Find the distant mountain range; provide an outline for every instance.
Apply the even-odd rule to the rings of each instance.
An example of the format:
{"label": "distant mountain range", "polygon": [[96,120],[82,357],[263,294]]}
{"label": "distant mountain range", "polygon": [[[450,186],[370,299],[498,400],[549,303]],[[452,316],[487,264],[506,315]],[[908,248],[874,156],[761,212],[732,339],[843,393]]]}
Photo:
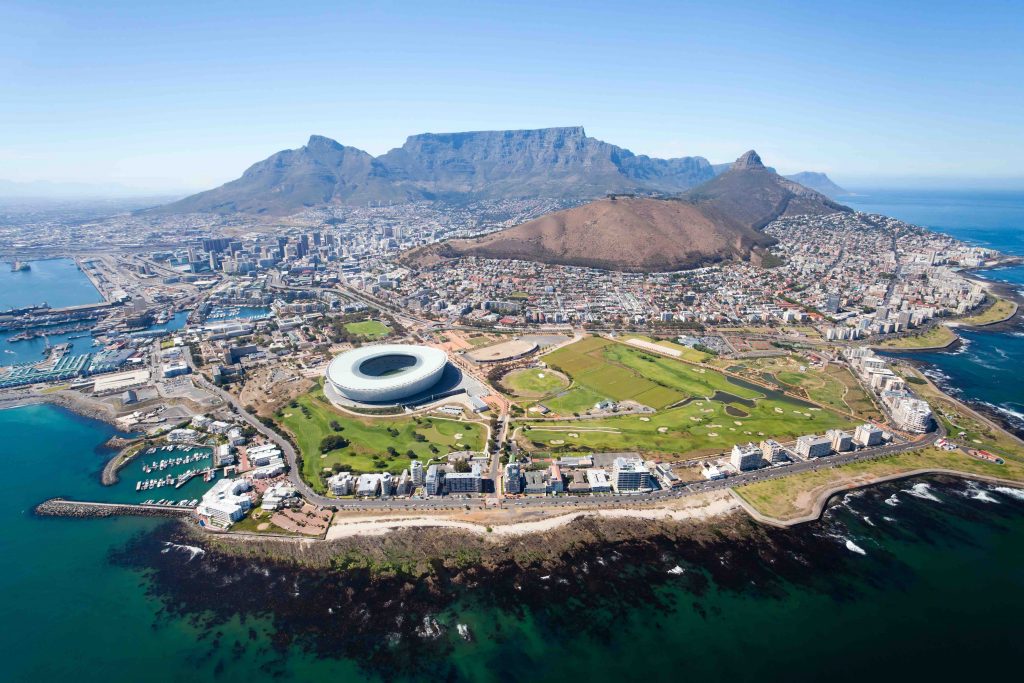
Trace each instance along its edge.
{"label": "distant mountain range", "polygon": [[651,158],[587,136],[582,126],[531,130],[495,131],[413,135],[402,146],[378,157],[315,134],[303,148],[281,151],[251,166],[239,179],[153,210],[168,213],[246,213],[273,216],[288,215],[307,208],[331,204],[360,205],[372,202],[403,202],[425,200],[467,201],[490,199],[546,197],[589,200],[610,193],[678,193],[715,177],[715,167],[701,156],[666,159]]}
{"label": "distant mountain range", "polygon": [[501,259],[519,259],[554,264],[584,266],[613,270],[655,272],[679,270],[731,259],[759,261],[774,240],[760,230],[771,221],[782,216],[815,215],[851,211],[822,194],[782,177],[763,165],[755,151],[749,151],[732,164],[728,170],[677,197],[669,199],[626,197],[607,198],[547,216],[473,240],[457,240],[420,247],[407,254],[404,261],[415,267],[431,267],[449,259],[467,256]]}

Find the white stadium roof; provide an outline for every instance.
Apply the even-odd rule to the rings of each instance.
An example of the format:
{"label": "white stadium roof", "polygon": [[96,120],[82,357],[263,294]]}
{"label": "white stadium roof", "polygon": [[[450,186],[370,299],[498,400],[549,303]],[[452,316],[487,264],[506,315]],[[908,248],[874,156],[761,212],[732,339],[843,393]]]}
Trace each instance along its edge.
{"label": "white stadium roof", "polygon": [[438,382],[447,363],[447,355],[440,349],[425,346],[396,344],[384,344],[360,347],[340,354],[329,363],[325,377],[341,395],[355,401],[369,403],[392,402],[407,398],[425,391]]}

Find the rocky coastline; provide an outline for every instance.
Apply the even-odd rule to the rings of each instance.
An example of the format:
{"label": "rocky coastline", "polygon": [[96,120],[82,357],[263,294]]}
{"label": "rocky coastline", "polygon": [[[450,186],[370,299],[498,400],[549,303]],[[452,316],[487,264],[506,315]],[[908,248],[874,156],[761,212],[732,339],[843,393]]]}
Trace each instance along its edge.
{"label": "rocky coastline", "polygon": [[[900,557],[857,545],[848,526],[870,516],[872,533],[891,538],[946,537],[954,531],[928,511],[936,494],[956,508],[956,515],[981,519],[1020,514],[1024,503],[1002,497],[1003,506],[976,502],[977,484],[954,478],[930,476],[832,495],[822,518],[787,530],[761,524],[740,513],[696,521],[580,518],[561,528],[498,542],[450,529],[406,529],[378,537],[355,537],[316,543],[210,535],[179,523],[163,524],[110,555],[116,564],[146,572],[149,595],[160,599],[168,615],[188,617],[216,639],[222,624],[239,618],[263,620],[268,638],[281,650],[296,644],[318,657],[350,659],[376,676],[394,680],[424,669],[445,680],[451,672],[450,656],[465,637],[456,628],[474,609],[542,622],[545,634],[585,634],[598,642],[620,629],[619,615],[642,604],[649,619],[689,610],[705,620],[714,615],[716,593],[728,592],[760,599],[782,598],[795,587],[855,601],[859,586],[905,580],[909,576]],[[891,506],[896,496],[921,499],[924,504]]]}

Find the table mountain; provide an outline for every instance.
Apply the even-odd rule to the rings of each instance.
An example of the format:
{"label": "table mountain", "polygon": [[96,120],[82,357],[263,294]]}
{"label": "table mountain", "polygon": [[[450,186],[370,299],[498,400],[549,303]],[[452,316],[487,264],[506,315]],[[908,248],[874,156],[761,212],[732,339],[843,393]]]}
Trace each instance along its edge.
{"label": "table mountain", "polygon": [[672,199],[612,197],[548,215],[477,239],[449,241],[412,250],[404,259],[413,266],[429,267],[451,258],[470,256],[501,259],[514,259],[628,271],[653,272],[679,270],[731,259],[758,259],[774,240],[759,230],[777,217],[807,214],[817,215],[851,210],[822,195],[780,176],[764,166],[755,151],[748,152],[734,162],[728,171]]}
{"label": "table mountain", "polygon": [[589,199],[611,192],[678,192],[714,177],[710,163],[700,156],[657,160],[587,136],[582,126],[531,130],[497,131],[413,135],[402,146],[378,157],[321,136],[312,136],[305,147],[279,152],[247,169],[240,179],[156,209],[163,212],[239,212],[284,216],[314,205],[427,200],[468,201],[482,199],[545,197]]}

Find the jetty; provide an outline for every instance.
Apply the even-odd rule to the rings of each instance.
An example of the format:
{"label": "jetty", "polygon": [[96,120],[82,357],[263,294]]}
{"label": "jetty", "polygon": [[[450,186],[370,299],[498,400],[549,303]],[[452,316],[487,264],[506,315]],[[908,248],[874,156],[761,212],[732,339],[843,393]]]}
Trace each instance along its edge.
{"label": "jetty", "polygon": [[167,505],[144,504],[107,503],[69,500],[58,498],[45,500],[34,508],[35,515],[78,518],[88,518],[122,516],[173,517],[177,518],[186,517],[193,513],[193,508]]}

